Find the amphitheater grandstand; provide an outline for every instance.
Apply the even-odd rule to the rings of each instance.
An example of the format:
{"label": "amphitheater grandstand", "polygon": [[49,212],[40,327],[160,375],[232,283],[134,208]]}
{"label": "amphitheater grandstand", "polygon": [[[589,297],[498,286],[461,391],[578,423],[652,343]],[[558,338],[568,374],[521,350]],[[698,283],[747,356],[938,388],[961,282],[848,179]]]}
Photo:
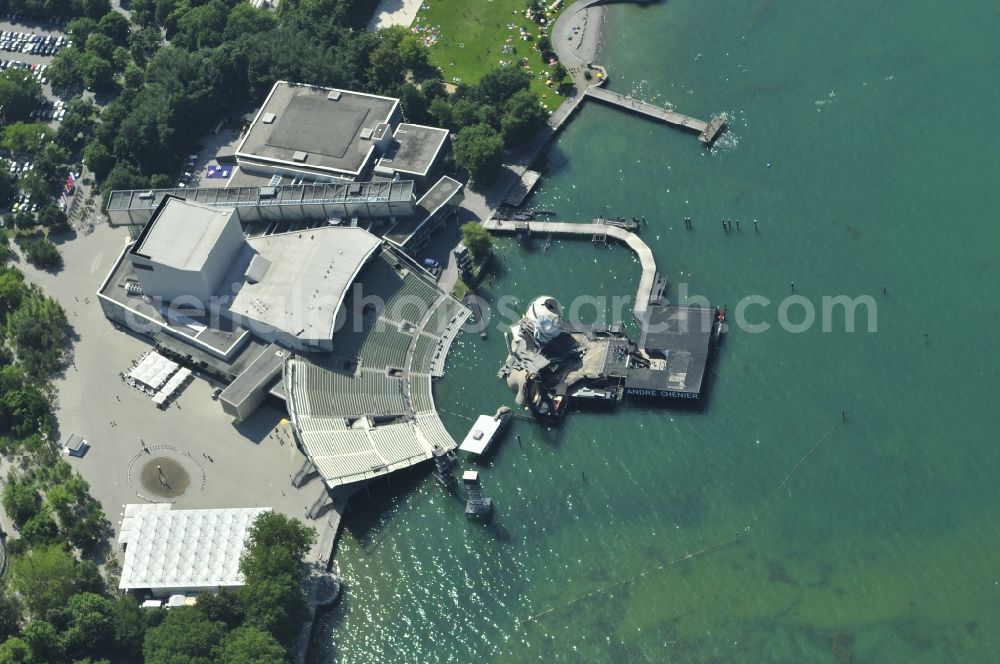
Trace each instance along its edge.
{"label": "amphitheater grandstand", "polygon": [[[440,291],[427,280],[420,269],[388,250],[373,258],[361,272],[351,293],[345,301],[331,353],[305,354],[286,360],[284,384],[287,406],[301,443],[329,487],[370,479],[431,458],[435,451],[451,450],[457,446],[433,408],[431,367],[446,354],[451,341],[471,312],[460,303]],[[432,323],[435,331],[426,330]]]}

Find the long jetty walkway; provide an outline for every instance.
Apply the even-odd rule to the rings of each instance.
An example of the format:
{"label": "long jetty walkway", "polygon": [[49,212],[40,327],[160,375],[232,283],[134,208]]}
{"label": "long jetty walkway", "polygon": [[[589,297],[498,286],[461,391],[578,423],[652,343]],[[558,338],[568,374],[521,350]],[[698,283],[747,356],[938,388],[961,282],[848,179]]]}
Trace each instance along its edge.
{"label": "long jetty walkway", "polygon": [[589,86],[586,91],[586,95],[600,101],[644,116],[699,133],[698,139],[707,146],[712,144],[725,125],[727,119],[724,114],[717,115],[707,122],[664,108],[595,86]]}
{"label": "long jetty walkway", "polygon": [[611,237],[625,244],[636,253],[642,268],[642,272],[633,309],[634,316],[640,321],[648,309],[657,281],[657,268],[652,252],[646,243],[636,234],[621,228],[603,224],[545,221],[535,221],[519,222],[491,219],[483,223],[483,228],[492,233],[514,233],[526,226],[529,231],[552,235],[595,236],[606,236]]}

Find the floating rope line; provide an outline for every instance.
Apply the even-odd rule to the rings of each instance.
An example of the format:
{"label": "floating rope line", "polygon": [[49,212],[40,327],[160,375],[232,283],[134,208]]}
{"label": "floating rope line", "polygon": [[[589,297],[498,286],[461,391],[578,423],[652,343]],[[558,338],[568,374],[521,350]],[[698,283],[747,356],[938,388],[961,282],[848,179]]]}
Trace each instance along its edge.
{"label": "floating rope line", "polygon": [[834,423],[822,437],[818,441],[795,465],[779,484],[775,490],[773,496],[777,494],[797,471],[800,467],[826,440],[833,432],[839,424],[842,424],[845,420]]}
{"label": "floating rope line", "polygon": [[[625,585],[655,572],[661,571],[682,562],[702,557],[714,551],[742,542],[745,534],[750,532],[751,526],[758,520],[755,512],[753,517],[742,530],[738,532],[730,539],[711,545],[648,569],[632,576],[617,580],[605,586],[596,589],[586,594],[549,608],[520,620],[518,625],[535,621],[549,614],[593,597],[605,594],[617,587]],[[813,455],[831,435],[838,425],[847,422],[845,418],[831,426],[808,452],[800,458],[767,499],[769,503],[781,490],[809,457]]]}
{"label": "floating rope line", "polygon": [[741,541],[741,535],[737,534],[729,540],[708,546],[700,550],[688,553],[683,556],[646,570],[636,575],[619,580],[562,604],[556,605],[536,614],[523,619],[518,624],[522,624],[536,620],[548,614],[567,607],[597,595],[605,594],[612,589],[632,582],[654,572],[662,570],[682,562],[703,556],[710,552]]}

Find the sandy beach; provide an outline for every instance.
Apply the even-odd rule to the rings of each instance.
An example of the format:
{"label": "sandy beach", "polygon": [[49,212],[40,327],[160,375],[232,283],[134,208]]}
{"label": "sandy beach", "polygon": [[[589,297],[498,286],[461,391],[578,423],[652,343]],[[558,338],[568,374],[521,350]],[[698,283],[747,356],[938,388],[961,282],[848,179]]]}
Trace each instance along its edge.
{"label": "sandy beach", "polygon": [[414,21],[421,5],[423,0],[381,0],[368,26],[368,31],[373,32],[379,29],[394,26],[410,27]]}
{"label": "sandy beach", "polygon": [[551,40],[554,49],[565,66],[571,69],[592,63],[596,64],[602,44],[602,32],[606,18],[606,11],[603,5],[597,4],[598,0],[581,0],[569,7],[561,14],[553,27]]}

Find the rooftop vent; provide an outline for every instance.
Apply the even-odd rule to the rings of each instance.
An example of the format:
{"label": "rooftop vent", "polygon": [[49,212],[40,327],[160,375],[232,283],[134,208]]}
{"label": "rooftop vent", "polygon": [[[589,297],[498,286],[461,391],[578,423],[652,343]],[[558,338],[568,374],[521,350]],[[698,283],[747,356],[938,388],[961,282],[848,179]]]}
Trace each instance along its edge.
{"label": "rooftop vent", "polygon": [[363,128],[360,132],[360,138],[363,140],[370,140],[373,135],[373,130],[369,128]]}
{"label": "rooftop vent", "polygon": [[275,187],[271,186],[265,186],[259,188],[258,193],[258,199],[268,199],[275,198],[277,193]]}
{"label": "rooftop vent", "polygon": [[362,190],[362,187],[360,183],[351,183],[348,188],[348,193],[353,196],[360,195]]}
{"label": "rooftop vent", "polygon": [[262,119],[263,124],[273,124],[276,119],[275,113],[269,112],[263,114]]}
{"label": "rooftop vent", "polygon": [[341,92],[338,90],[332,90],[327,94],[327,99],[333,101],[338,101],[341,96]]}
{"label": "rooftop vent", "polygon": [[308,154],[304,151],[295,151],[292,156],[293,161],[301,163],[306,161]]}
{"label": "rooftop vent", "polygon": [[244,275],[247,281],[252,284],[258,283],[262,281],[270,265],[269,261],[259,254],[257,254],[252,259]]}
{"label": "rooftop vent", "polygon": [[150,190],[138,194],[138,198],[144,200],[152,199],[154,195],[152,191]]}

